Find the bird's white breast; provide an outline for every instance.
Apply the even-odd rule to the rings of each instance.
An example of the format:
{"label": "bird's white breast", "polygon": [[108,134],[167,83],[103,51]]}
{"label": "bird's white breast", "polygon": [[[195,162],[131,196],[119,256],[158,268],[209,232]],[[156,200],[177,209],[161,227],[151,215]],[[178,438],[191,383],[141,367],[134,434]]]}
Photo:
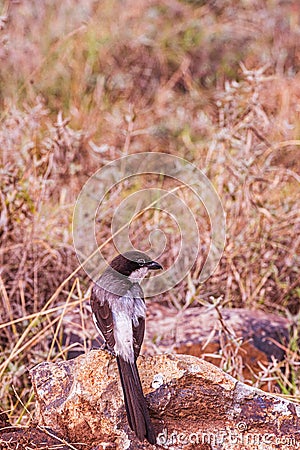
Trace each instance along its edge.
{"label": "bird's white breast", "polygon": [[146,307],[142,298],[140,297],[141,293],[141,288],[139,285],[135,285],[130,289],[129,289],[126,295],[118,299],[117,303],[113,303],[111,308],[113,317],[115,345],[114,349],[116,354],[122,357],[125,361],[132,362],[134,361],[133,339],[133,329],[132,325],[137,326],[140,318],[145,318],[146,314]]}

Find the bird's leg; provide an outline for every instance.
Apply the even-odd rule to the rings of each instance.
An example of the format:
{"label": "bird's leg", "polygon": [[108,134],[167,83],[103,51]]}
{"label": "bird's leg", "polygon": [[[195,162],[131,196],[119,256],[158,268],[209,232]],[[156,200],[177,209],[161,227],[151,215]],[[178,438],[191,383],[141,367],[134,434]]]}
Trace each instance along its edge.
{"label": "bird's leg", "polygon": [[116,355],[114,350],[108,345],[106,341],[101,345],[100,349],[104,351],[106,351],[115,357]]}

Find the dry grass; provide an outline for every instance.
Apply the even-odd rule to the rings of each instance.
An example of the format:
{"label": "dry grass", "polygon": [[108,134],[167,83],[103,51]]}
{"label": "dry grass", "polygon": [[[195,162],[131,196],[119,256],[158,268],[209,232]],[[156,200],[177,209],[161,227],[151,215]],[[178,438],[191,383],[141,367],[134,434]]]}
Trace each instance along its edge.
{"label": "dry grass", "polygon": [[[179,307],[221,297],[227,305],[266,309],[291,317],[294,324],[286,361],[263,367],[258,385],[275,376],[284,395],[299,396],[299,248],[300,244],[299,189],[300,114],[299,53],[300,6],[297,1],[283,2],[241,2],[237,1],[191,2],[177,0],[126,2],[126,8],[111,0],[21,1],[1,1],[0,6],[0,94],[1,116],[0,127],[1,179],[0,210],[1,268],[0,289],[2,298],[0,336],[1,409],[9,411],[12,421],[23,423],[30,421],[31,399],[26,368],[46,359],[65,358],[66,348],[75,346],[70,336],[73,329],[82,337],[83,347],[92,345],[87,304],[89,282],[80,270],[72,247],[71,226],[73,205],[82,185],[95,170],[121,155],[146,151],[162,151],[184,157],[202,169],[212,181],[220,196],[227,216],[227,244],[222,260],[215,274],[203,286],[197,281],[209,244],[209,225],[201,205],[197,205],[187,193],[180,194],[192,207],[202,234],[203,251],[190,276],[163,298]],[[163,263],[168,266],[175,258],[179,240],[169,219],[147,212],[131,230],[133,243],[141,242],[140,222],[150,231],[159,223],[170,230]],[[238,344],[224,330],[223,367],[238,376],[240,363],[234,356]],[[115,205],[112,206],[97,235],[102,244],[110,235],[110,222]],[[157,186],[157,181],[146,177],[130,189]],[[112,251],[112,245],[104,248],[108,256]],[[164,180],[165,186],[172,187],[169,180]]]}

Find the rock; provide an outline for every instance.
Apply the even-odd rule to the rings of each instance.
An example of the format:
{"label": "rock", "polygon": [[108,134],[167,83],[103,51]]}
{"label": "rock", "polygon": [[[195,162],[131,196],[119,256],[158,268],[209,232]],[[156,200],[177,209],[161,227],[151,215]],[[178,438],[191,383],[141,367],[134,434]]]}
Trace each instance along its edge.
{"label": "rock", "polygon": [[[62,439],[58,437],[51,431],[39,429],[33,425],[28,428],[8,427],[2,428],[0,425],[0,450],[29,450],[33,449],[44,450],[70,450],[70,446]],[[83,448],[78,446],[76,450]]]}
{"label": "rock", "polygon": [[[240,450],[244,448],[251,450],[275,450],[289,444],[291,448],[296,448],[300,443],[300,407],[293,403],[243,384],[213,365],[196,357],[185,355],[159,355],[152,357],[140,357],[138,361],[140,375],[153,423],[161,448],[178,449],[189,449]],[[72,360],[56,363],[45,362],[33,368],[30,372],[37,403],[37,417],[41,426],[47,426],[60,436],[76,447],[76,442],[84,443],[86,449],[141,449],[154,448],[149,444],[139,442],[128,427],[115,359],[105,351],[95,350]]]}
{"label": "rock", "polygon": [[[148,309],[149,317],[147,322],[144,352],[151,355],[168,351],[201,357],[216,365],[220,365],[222,345],[231,346],[233,352],[237,351],[236,355],[241,361],[240,377],[245,381],[253,382],[261,370],[259,363],[266,365],[274,358],[281,362],[285,356],[285,349],[289,341],[289,321],[283,317],[257,310],[239,309],[221,309],[222,318],[227,328],[235,337],[232,342],[224,332],[220,333],[221,325],[216,309],[207,311],[200,307],[190,308],[180,311],[155,303],[149,303]],[[261,386],[262,389],[275,390],[276,381]],[[234,341],[238,343],[238,348],[234,348]]]}

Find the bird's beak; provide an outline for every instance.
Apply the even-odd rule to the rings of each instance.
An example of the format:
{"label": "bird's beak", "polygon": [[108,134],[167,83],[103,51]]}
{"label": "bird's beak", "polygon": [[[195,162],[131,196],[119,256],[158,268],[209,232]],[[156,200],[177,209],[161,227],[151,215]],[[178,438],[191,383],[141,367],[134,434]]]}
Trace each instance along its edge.
{"label": "bird's beak", "polygon": [[151,262],[148,262],[144,265],[150,270],[156,270],[163,269],[163,268],[158,262],[154,261],[149,261]]}

